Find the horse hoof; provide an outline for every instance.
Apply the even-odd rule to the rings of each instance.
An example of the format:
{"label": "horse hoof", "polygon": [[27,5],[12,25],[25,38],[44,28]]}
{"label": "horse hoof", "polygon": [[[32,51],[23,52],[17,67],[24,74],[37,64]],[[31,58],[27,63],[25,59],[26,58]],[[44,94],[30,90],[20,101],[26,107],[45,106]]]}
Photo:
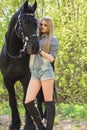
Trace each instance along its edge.
{"label": "horse hoof", "polygon": [[20,126],[17,126],[13,124],[12,124],[10,125],[9,126],[9,130],[20,130]]}
{"label": "horse hoof", "polygon": [[8,129],[11,130],[20,130],[18,129]]}
{"label": "horse hoof", "polygon": [[36,128],[34,124],[27,124],[25,125],[23,130],[36,130]]}
{"label": "horse hoof", "polygon": [[11,129],[9,128],[9,130],[20,130],[15,128]]}

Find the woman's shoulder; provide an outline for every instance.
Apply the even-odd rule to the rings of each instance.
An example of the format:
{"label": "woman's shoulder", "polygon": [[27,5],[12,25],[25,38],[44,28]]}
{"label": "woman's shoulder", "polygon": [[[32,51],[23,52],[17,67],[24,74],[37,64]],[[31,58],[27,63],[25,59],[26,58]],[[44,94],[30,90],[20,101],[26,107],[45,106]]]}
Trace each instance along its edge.
{"label": "woman's shoulder", "polygon": [[58,38],[56,36],[52,36],[51,44],[58,44]]}

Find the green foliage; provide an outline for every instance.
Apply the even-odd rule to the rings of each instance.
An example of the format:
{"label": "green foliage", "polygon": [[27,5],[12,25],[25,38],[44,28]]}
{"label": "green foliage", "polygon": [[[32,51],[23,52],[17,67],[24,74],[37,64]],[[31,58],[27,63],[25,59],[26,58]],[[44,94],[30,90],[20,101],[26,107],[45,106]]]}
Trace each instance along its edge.
{"label": "green foliage", "polygon": [[[0,104],[0,115],[11,115],[11,109],[10,109],[8,101],[6,102],[4,102]],[[18,102],[18,108],[19,112],[22,116],[25,115],[24,107],[22,103]]]}
{"label": "green foliage", "polygon": [[59,26],[60,28],[58,32],[59,40],[59,48],[57,60],[56,65],[57,78],[58,92],[58,96],[59,96],[64,100],[62,101],[71,102],[82,102],[82,103],[86,101],[87,85],[87,56],[86,52],[87,52],[86,40],[87,36],[86,31],[87,31],[86,26],[86,15],[85,1],[83,1],[83,3],[80,1],[73,3],[69,1],[65,1],[67,2],[63,3],[62,8],[59,9],[61,13],[59,17],[61,22],[60,21],[61,26]]}
{"label": "green foliage", "polygon": [[65,104],[63,103],[59,104],[56,108],[57,112],[56,113],[57,116],[58,114],[62,116],[59,117],[66,119],[70,119],[79,120],[86,120],[87,118],[87,113],[86,108],[87,110],[87,104],[79,105],[75,104],[77,105],[71,104]]}
{"label": "green foliage", "polygon": [[[80,103],[86,103],[87,99],[87,51],[87,13],[86,9],[87,1],[85,0],[72,0],[74,1],[68,0],[64,0],[66,1],[60,0],[41,0],[37,0],[38,4],[36,14],[39,19],[45,16],[48,16],[53,18],[55,30],[55,34],[58,38],[59,42],[59,48],[55,64],[56,84],[57,91],[58,97],[58,102],[64,102],[69,103],[67,102]],[[21,0],[10,0],[6,1],[2,0],[2,2],[0,2],[0,37],[1,35],[0,42],[0,49],[1,49],[4,42],[4,36],[8,27],[9,22],[12,15],[23,3],[23,1]],[[0,95],[3,95],[5,90],[1,90],[1,86],[3,86],[1,73],[0,75]],[[30,0],[29,2],[33,4],[35,0]],[[18,93],[20,93],[19,89],[18,88]]]}

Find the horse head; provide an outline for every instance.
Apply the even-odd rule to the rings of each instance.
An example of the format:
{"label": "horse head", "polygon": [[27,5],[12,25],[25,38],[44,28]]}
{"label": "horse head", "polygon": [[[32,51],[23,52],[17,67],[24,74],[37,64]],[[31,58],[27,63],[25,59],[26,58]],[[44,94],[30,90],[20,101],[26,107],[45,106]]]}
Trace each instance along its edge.
{"label": "horse head", "polygon": [[20,9],[20,13],[19,13],[15,27],[16,32],[17,36],[21,39],[24,44],[22,50],[19,52],[24,52],[26,50],[29,55],[33,54],[37,54],[39,49],[39,44],[37,34],[37,29],[38,21],[36,17],[35,16],[35,11],[37,7],[37,3],[35,0],[35,2],[32,6],[28,5],[28,0],[22,5],[22,7]]}

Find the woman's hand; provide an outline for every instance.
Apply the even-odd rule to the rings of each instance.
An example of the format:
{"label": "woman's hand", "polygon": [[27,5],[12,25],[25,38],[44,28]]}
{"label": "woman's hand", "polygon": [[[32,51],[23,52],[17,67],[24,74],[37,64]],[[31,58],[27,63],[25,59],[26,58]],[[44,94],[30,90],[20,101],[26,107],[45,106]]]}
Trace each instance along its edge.
{"label": "woman's hand", "polygon": [[54,57],[50,54],[49,54],[44,51],[40,49],[39,54],[50,61],[51,62],[55,61],[54,60]]}

